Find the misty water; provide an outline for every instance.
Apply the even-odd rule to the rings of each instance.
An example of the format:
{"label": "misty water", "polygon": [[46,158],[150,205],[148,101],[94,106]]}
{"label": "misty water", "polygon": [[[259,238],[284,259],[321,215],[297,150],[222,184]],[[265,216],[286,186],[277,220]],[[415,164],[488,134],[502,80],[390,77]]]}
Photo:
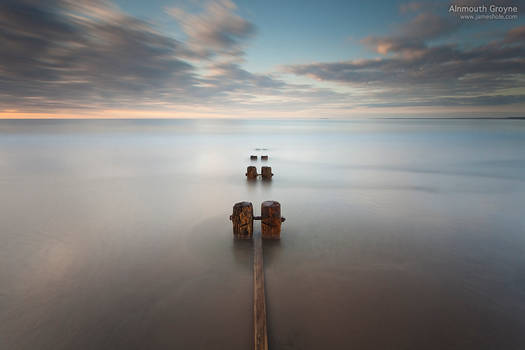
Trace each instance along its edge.
{"label": "misty water", "polygon": [[[278,200],[286,217],[280,241],[263,243],[270,349],[525,349],[525,120],[418,120],[298,121],[184,120],[0,121],[0,349],[249,349],[252,345],[252,242],[234,241],[229,216],[235,201],[251,201],[258,216],[262,200]],[[248,165],[271,166],[275,175],[272,182],[247,182],[244,175]],[[269,154],[269,162],[250,162],[250,154]]]}

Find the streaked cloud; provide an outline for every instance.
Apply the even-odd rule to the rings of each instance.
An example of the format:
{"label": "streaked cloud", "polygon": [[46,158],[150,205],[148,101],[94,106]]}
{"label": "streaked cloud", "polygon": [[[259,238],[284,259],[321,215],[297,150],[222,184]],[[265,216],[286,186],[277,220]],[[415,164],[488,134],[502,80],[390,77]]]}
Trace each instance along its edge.
{"label": "streaked cloud", "polygon": [[326,105],[343,101],[347,96],[307,84],[291,84],[271,73],[252,73],[242,68],[243,48],[255,32],[255,26],[235,13],[236,5],[229,1],[205,3],[202,11],[192,14],[173,8],[167,10],[183,28],[187,36],[185,41],[177,40],[158,31],[149,23],[126,14],[110,2],[102,0],[54,0],[46,3],[30,0],[9,0],[0,5],[0,18],[3,22],[0,37],[3,43],[0,59],[0,109],[35,112],[59,110],[115,110],[131,109],[160,111],[164,113],[183,111],[187,117],[192,109],[196,115],[202,115],[202,110],[226,110],[241,115],[272,109],[284,112],[294,109],[299,112],[310,108],[312,103]]}
{"label": "streaked cloud", "polygon": [[[417,106],[441,106],[462,105],[481,106],[525,103],[525,26],[514,27],[502,37],[474,47],[464,46],[459,43],[449,43],[431,44],[436,40],[449,38],[458,32],[465,23],[452,15],[447,17],[427,11],[444,5],[430,2],[412,2],[401,6],[400,11],[412,15],[411,19],[395,28],[391,34],[384,36],[369,36],[362,39],[361,43],[382,56],[374,58],[336,62],[326,62],[284,66],[285,71],[301,76],[305,76],[321,81],[336,82],[349,87],[369,91],[368,98],[360,103],[370,107]],[[454,3],[474,5],[475,1],[458,1]]]}
{"label": "streaked cloud", "polygon": [[189,12],[183,8],[177,7],[166,8],[166,12],[175,18],[178,22],[187,36],[187,45],[192,52],[198,57],[212,57],[220,54],[237,57],[244,55],[242,48],[245,40],[251,37],[255,34],[255,26],[235,13],[236,6],[231,0],[221,0],[206,3],[203,9],[199,12],[195,14]]}
{"label": "streaked cloud", "polygon": [[40,108],[59,107],[82,107],[88,105],[125,103],[134,100],[139,92],[146,102],[168,93],[173,99],[183,99],[188,92],[185,87],[194,83],[193,66],[181,59],[185,50],[183,44],[157,32],[147,23],[126,15],[104,1],[78,0],[58,0],[45,2],[26,0],[6,0],[0,6],[0,17],[2,24],[0,39],[2,43],[0,59],[0,103]]}
{"label": "streaked cloud", "polygon": [[[286,65],[283,70],[256,72],[246,69],[246,52],[261,29],[242,16],[235,3],[229,0],[194,2],[163,8],[164,15],[181,29],[180,35],[161,30],[151,22],[130,15],[108,0],[4,0],[0,6],[0,109],[7,113],[26,111],[47,115],[59,110],[73,111],[77,110],[106,111],[125,111],[130,115],[143,115],[141,111],[154,111],[151,115],[213,115],[264,116],[268,113],[285,115],[348,116],[354,111],[386,108],[462,106],[494,106],[524,104],[525,26],[516,26],[500,36],[496,35],[476,46],[464,45],[452,35],[459,35],[464,24],[445,12],[436,11],[436,2],[414,2],[401,5],[399,9],[405,21],[393,26],[393,30],[385,35],[364,36],[358,42],[367,49],[364,58],[338,61]],[[476,1],[456,0],[457,4]]]}
{"label": "streaked cloud", "polygon": [[384,37],[370,36],[362,39],[362,43],[370,47],[375,51],[384,55],[390,52],[401,52],[406,50],[408,54],[413,50],[419,50],[426,46],[425,42],[429,40],[438,38],[449,34],[455,31],[459,26],[459,22],[452,17],[447,18],[431,13],[422,12],[416,15],[413,19],[399,27],[393,35]]}

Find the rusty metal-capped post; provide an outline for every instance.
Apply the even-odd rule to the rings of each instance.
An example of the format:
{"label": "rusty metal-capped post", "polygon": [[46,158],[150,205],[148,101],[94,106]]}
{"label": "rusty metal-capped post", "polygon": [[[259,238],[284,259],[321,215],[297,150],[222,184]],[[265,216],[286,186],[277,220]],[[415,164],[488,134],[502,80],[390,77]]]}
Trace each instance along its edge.
{"label": "rusty metal-capped post", "polygon": [[272,170],[272,168],[268,166],[263,166],[261,170],[262,170],[262,178],[267,180],[271,180],[273,175]]}
{"label": "rusty metal-capped post", "polygon": [[239,239],[251,239],[253,235],[253,207],[251,202],[238,202],[233,207],[233,212],[230,218],[233,224],[233,232],[234,238]]}
{"label": "rusty metal-capped post", "polygon": [[256,167],[254,166],[248,166],[247,169],[246,175],[248,179],[256,179],[257,175],[258,176]]}
{"label": "rusty metal-capped post", "polygon": [[261,160],[266,161],[268,160],[268,155],[262,155],[261,158]]}
{"label": "rusty metal-capped post", "polygon": [[285,221],[285,218],[281,217],[281,210],[279,202],[275,201],[264,201],[261,206],[262,233],[262,239],[280,239],[281,223]]}
{"label": "rusty metal-capped post", "polygon": [[257,155],[251,155],[250,158],[250,160],[257,160],[258,159]]}

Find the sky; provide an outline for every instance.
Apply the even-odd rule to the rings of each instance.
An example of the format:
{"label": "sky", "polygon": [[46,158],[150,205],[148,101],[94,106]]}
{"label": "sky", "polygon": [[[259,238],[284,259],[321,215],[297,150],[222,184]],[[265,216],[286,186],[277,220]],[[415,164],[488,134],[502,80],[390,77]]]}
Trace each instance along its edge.
{"label": "sky", "polygon": [[[525,117],[525,5],[523,0],[373,1],[249,0],[245,1],[167,0],[1,0],[0,8],[0,118],[322,118],[339,119],[373,117]],[[449,10],[452,5],[464,8],[463,12]]]}

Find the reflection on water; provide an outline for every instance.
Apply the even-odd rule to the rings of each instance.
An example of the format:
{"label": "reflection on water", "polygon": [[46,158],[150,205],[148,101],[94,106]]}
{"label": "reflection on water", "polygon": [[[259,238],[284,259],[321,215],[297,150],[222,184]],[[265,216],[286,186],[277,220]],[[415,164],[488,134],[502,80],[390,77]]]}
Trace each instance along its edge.
{"label": "reflection on water", "polygon": [[[197,349],[201,348],[246,349],[252,345],[252,247],[250,242],[234,242],[228,218],[234,202],[251,201],[258,216],[263,200],[279,200],[285,218],[281,241],[263,243],[271,349],[520,349],[525,347],[525,179],[525,122],[509,120],[432,120],[304,121],[113,120],[107,121],[0,121],[0,349]],[[246,181],[246,166],[272,166],[273,181]],[[249,154],[269,154],[269,161],[250,162]]]}

